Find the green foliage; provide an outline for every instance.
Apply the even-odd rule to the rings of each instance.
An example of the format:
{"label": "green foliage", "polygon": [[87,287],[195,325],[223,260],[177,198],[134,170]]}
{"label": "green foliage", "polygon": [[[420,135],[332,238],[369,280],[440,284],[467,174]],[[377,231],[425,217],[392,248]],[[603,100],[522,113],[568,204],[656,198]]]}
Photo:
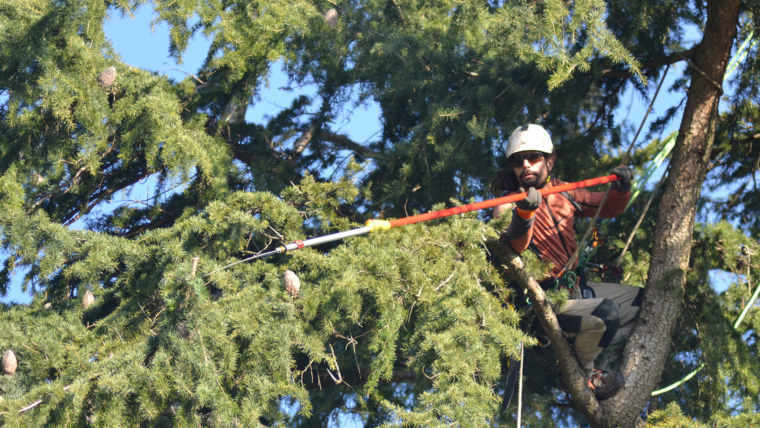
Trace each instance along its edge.
{"label": "green foliage", "polygon": [[650,424],[646,425],[661,428],[675,428],[688,427],[703,428],[712,427],[729,428],[752,427],[760,423],[760,417],[757,413],[745,414],[734,416],[730,416],[723,414],[714,415],[711,419],[709,424],[698,422],[684,415],[681,409],[675,403],[671,403],[665,410],[660,410],[656,411],[650,415]]}
{"label": "green foliage", "polygon": [[[685,0],[575,1],[366,1],[326,2],[154,0],[155,20],[170,25],[171,55],[180,60],[192,36],[204,34],[212,45],[196,77],[177,82],[123,63],[105,36],[102,23],[116,14],[131,15],[144,0],[0,0],[0,240],[5,260],[0,275],[0,294],[6,294],[11,277],[26,268],[23,288],[35,296],[31,305],[0,307],[0,350],[13,349],[20,361],[17,373],[0,377],[0,423],[10,426],[325,426],[352,413],[368,426],[512,425],[513,407],[500,414],[507,358],[516,356],[519,342],[534,343],[518,327],[521,315],[507,307],[509,277],[487,259],[484,243],[506,229],[509,215],[493,221],[478,213],[377,233],[208,273],[284,243],[359,226],[366,218],[392,218],[485,198],[494,172],[507,166],[502,154],[507,137],[520,123],[539,122],[550,130],[559,160],[553,174],[568,181],[601,175],[620,162],[619,147],[629,137],[627,128],[615,125],[614,110],[627,83],[646,96],[646,82],[659,79],[665,57],[685,48],[684,25],[704,23],[705,11]],[[737,89],[720,121],[709,180],[712,187],[736,182],[728,201],[704,200],[695,238],[683,309],[661,381],[663,387],[704,363],[706,368],[693,380],[649,403],[668,410],[653,413],[650,421],[661,426],[696,423],[718,426],[751,426],[759,405],[757,334],[760,315],[753,309],[737,331],[731,326],[755,287],[745,280],[760,275],[754,258],[742,258],[741,245],[759,249],[755,179],[757,160],[757,54],[751,51],[735,79]],[[530,426],[582,425],[557,389],[558,373],[553,354],[526,349],[525,417]],[[313,84],[316,93],[298,98],[262,123],[245,122],[246,107],[256,103],[274,65],[283,67],[293,87]],[[656,213],[664,204],[656,198],[624,261],[624,283],[645,285]],[[341,134],[335,123],[371,100],[381,107],[382,134],[360,144]],[[609,265],[616,259],[648,196],[645,192],[627,213],[600,228],[606,243],[593,260]],[[118,195],[136,192],[147,179],[156,183],[151,198],[112,209],[104,207]],[[722,293],[714,292],[709,273],[717,269],[742,275]],[[655,140],[634,155],[631,162],[639,174],[665,140]],[[524,254],[527,272],[539,279],[549,267],[529,252]],[[299,295],[287,294],[280,279],[288,269],[302,280]],[[757,25],[755,15],[743,13],[740,39]],[[654,135],[675,113],[664,114],[651,130]],[[324,17],[331,8],[339,15],[334,28]],[[88,289],[96,296],[95,305],[82,307]],[[116,70],[114,83],[100,77],[110,66]],[[561,292],[548,296],[559,307],[568,296]],[[192,257],[199,257],[198,271],[192,275]],[[610,281],[601,271],[591,279]]]}
{"label": "green foliage", "polygon": [[[44,401],[33,413],[4,415],[6,424],[65,424],[67,420],[114,426],[161,425],[170,419],[177,425],[193,425],[200,420],[237,421],[244,425],[287,419],[279,405],[284,396],[300,403],[299,418],[307,418],[313,413],[308,392],[323,383],[335,387],[328,376],[341,376],[363,386],[344,390],[359,400],[379,394],[378,383],[394,379],[400,369],[416,380],[413,406],[401,409],[385,397],[380,403],[403,420],[427,426],[433,420],[457,420],[468,426],[478,426],[493,418],[500,404],[498,387],[504,358],[515,356],[519,341],[531,341],[515,327],[520,318],[497,297],[506,291],[498,271],[483,258],[483,241],[498,234],[471,215],[447,219],[435,225],[418,225],[351,240],[325,253],[310,249],[280,257],[277,263],[261,262],[240,265],[203,277],[233,255],[265,244],[264,235],[286,236],[288,240],[303,238],[303,217],[327,223],[341,207],[333,201],[358,196],[349,178],[333,183],[319,184],[305,180],[305,186],[288,189],[280,199],[270,194],[238,192],[208,206],[200,213],[183,217],[173,227],[147,232],[139,241],[65,229],[42,214],[22,220],[20,216],[3,217],[7,235],[15,235],[15,228],[37,231],[12,249],[26,259],[43,240],[46,250],[36,263],[53,310],[42,309],[45,299],[41,296],[29,307],[4,308],[0,322],[14,326],[0,333],[1,347],[15,349],[21,363],[20,376],[3,377],[1,407],[7,411],[36,400]],[[303,287],[296,298],[286,293],[280,277],[286,268],[298,273]],[[82,310],[80,296],[91,287],[97,304]],[[188,262],[193,255],[201,258],[199,273],[192,278]],[[36,342],[38,334],[46,334],[45,342]],[[62,273],[49,270],[66,264]],[[97,280],[115,276],[115,283]],[[75,253],[78,261],[65,263]]]}

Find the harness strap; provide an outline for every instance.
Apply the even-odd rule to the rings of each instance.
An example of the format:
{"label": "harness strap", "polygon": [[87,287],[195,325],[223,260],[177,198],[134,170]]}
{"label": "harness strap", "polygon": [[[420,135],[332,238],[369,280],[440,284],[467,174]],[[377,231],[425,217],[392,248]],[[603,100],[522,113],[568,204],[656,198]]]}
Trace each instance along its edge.
{"label": "harness strap", "polygon": [[572,204],[575,209],[576,213],[583,213],[583,210],[579,203],[575,200],[569,192],[566,191],[559,193],[563,196]]}

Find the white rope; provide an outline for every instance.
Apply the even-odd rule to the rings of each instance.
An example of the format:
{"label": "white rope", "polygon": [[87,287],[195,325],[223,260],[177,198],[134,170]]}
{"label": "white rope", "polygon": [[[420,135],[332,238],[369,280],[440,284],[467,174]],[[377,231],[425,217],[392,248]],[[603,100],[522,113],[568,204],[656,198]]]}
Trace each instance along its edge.
{"label": "white rope", "polygon": [[520,365],[518,387],[518,397],[517,420],[517,428],[521,428],[521,418],[522,398],[523,376],[523,365],[524,349],[523,342],[521,342],[520,345],[521,352]]}
{"label": "white rope", "polygon": [[617,268],[622,264],[625,255],[633,239],[635,234],[642,223],[645,216],[648,211],[653,200],[657,194],[660,188],[665,181],[669,171],[666,170],[652,192],[652,193],[648,201],[640,215],[638,220],[629,236],[625,245],[615,265]]}
{"label": "white rope", "polygon": [[[589,225],[581,239],[577,243],[577,248],[565,265],[560,273],[563,274],[571,269],[573,265],[578,258],[582,246],[586,241],[594,228],[597,220],[608,198],[611,188],[610,186],[605,193],[601,202],[590,222]],[[621,164],[627,163],[639,135],[642,130],[651,111],[670,68],[670,64],[668,64],[664,72],[661,80],[658,86],[640,125],[632,141],[624,155]],[[578,293],[582,297],[582,293]]]}

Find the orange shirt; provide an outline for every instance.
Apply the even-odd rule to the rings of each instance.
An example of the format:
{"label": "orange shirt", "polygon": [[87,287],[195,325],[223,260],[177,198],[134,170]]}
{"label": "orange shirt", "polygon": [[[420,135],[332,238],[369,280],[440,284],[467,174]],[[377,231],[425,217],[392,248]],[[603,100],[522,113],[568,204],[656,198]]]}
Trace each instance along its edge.
{"label": "orange shirt", "polygon": [[[516,252],[521,253],[526,250],[532,240],[544,258],[548,258],[555,266],[551,272],[556,276],[577,248],[575,238],[574,219],[576,215],[583,217],[593,217],[604,196],[604,192],[592,192],[584,188],[567,191],[583,209],[582,213],[575,213],[576,209],[570,201],[561,194],[554,194],[543,196],[542,204],[535,213],[535,219],[531,228],[526,234],[509,243]],[[611,218],[620,215],[625,209],[631,196],[631,191],[619,192],[612,189],[600,214],[599,218]],[[549,188],[566,183],[557,179],[552,179],[544,188]],[[577,260],[572,268],[577,267]]]}

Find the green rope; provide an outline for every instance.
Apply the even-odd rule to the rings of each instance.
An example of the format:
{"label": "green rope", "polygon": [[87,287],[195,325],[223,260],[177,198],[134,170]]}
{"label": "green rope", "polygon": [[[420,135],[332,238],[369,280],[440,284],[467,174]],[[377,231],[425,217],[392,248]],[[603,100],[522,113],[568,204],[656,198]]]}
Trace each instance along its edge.
{"label": "green rope", "polygon": [[667,387],[652,392],[651,396],[656,396],[669,391],[676,388],[680,386],[689,380],[697,374],[704,366],[704,362],[700,367],[693,371],[681,380]]}
{"label": "green rope", "polygon": [[665,144],[659,153],[655,157],[652,163],[643,174],[642,179],[638,180],[635,185],[635,190],[632,195],[626,210],[630,206],[651,178],[655,171],[670,154],[675,146],[677,136],[679,132],[675,132]]}
{"label": "green rope", "polygon": [[[750,44],[754,31],[751,31],[749,35],[745,40],[737,51],[736,55],[734,56],[727,67],[724,80],[729,78],[729,77],[738,66],[738,64],[746,58],[749,50],[757,46],[758,40],[754,41]],[[669,386],[653,392],[651,395],[654,396],[667,392],[680,386],[693,377],[705,366],[703,362],[698,368],[679,381]],[[733,326],[736,330],[748,311],[750,309],[760,293],[760,287],[759,285],[748,305],[746,306]],[[675,140],[676,133],[672,139]]]}
{"label": "green rope", "polygon": [[[760,293],[760,286],[757,286],[755,292],[752,297],[748,303],[744,308],[742,312],[737,320],[734,325],[734,329],[737,329],[743,319],[749,310],[753,305],[755,301]],[[746,249],[746,254],[748,258],[748,265],[750,265],[749,261],[751,260],[749,259],[751,252],[747,247],[742,247],[742,253]],[[748,266],[747,273],[747,283],[750,288],[750,266]]]}
{"label": "green rope", "polygon": [[741,322],[744,318],[748,311],[752,306],[760,293],[760,286],[758,286],[754,294],[748,304],[746,305],[741,314],[734,325],[734,329],[737,329]]}
{"label": "green rope", "polygon": [[[758,40],[753,41],[750,46],[750,40],[751,40],[753,36],[754,30],[752,30],[746,40],[745,40],[737,51],[737,53],[732,59],[727,67],[725,75],[724,80],[728,79],[738,66],[738,64],[746,58],[748,54],[748,51],[752,49],[757,46]],[[747,48],[749,44],[749,50]]]}
{"label": "green rope", "polygon": [[[698,368],[689,374],[681,380],[669,386],[653,392],[651,395],[654,396],[667,392],[683,384],[687,381],[693,377],[704,367],[704,362]],[[745,316],[754,303],[760,293],[760,286],[757,286],[755,292],[750,300],[743,310],[739,317],[733,326],[734,330],[738,329],[738,328]],[[749,283],[749,276],[747,279]]]}

